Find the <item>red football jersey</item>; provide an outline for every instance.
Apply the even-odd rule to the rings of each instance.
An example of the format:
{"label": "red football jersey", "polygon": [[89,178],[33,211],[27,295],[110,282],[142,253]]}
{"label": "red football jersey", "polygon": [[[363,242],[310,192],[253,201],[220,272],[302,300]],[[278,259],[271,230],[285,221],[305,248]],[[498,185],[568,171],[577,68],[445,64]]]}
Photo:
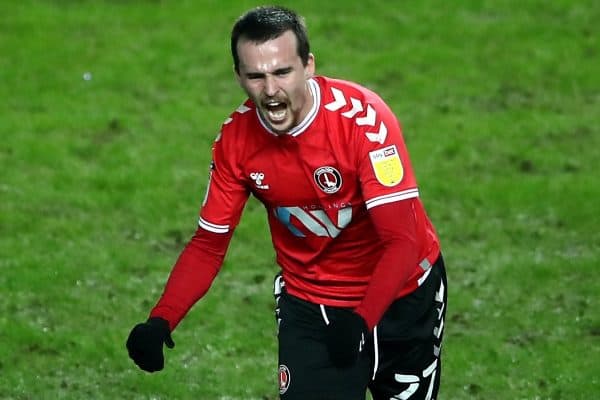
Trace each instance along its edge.
{"label": "red football jersey", "polygon": [[439,255],[438,237],[420,202],[417,184],[397,119],[381,98],[370,90],[350,82],[318,76],[308,81],[314,103],[306,118],[287,135],[277,135],[271,132],[250,100],[241,105],[225,122],[213,146],[213,162],[210,181],[200,214],[199,224],[201,228],[217,233],[231,232],[238,223],[247,198],[251,193],[265,205],[277,259],[289,293],[311,302],[333,306],[356,307],[363,298],[372,273],[381,255],[381,244],[367,212],[370,208],[407,199],[415,199],[419,262],[397,297],[410,293],[420,284],[419,280]]}

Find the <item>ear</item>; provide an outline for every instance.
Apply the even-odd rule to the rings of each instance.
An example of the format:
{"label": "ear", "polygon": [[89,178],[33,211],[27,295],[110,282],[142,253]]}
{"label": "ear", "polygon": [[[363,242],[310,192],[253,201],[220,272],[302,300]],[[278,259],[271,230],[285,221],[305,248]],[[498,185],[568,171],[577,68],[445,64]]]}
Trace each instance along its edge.
{"label": "ear", "polygon": [[304,68],[304,74],[306,79],[309,79],[313,77],[315,73],[315,58],[313,53],[309,53],[306,66]]}

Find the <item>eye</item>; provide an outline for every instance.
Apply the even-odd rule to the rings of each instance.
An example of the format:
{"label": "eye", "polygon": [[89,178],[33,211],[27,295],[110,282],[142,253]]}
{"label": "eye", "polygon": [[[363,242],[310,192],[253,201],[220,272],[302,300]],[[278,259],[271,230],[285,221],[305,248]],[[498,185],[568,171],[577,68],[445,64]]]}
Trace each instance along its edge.
{"label": "eye", "polygon": [[280,76],[285,76],[291,73],[292,72],[292,68],[285,68],[283,69],[282,69],[275,71],[275,75]]}

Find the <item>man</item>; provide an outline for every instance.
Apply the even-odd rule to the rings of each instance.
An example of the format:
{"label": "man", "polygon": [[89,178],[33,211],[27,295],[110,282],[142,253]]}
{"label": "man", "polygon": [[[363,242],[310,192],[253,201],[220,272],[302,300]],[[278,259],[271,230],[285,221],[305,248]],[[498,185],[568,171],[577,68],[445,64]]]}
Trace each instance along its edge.
{"label": "man", "polygon": [[130,357],[143,369],[150,372],[163,369],[163,344],[174,347],[170,334],[191,307],[205,294],[219,270],[231,238],[250,193],[265,205],[277,260],[282,272],[275,282],[279,328],[279,389],[282,400],[365,399],[367,388],[375,399],[435,399],[440,383],[440,352],[446,304],[446,278],[438,238],[418,196],[419,191],[398,122],[386,104],[374,93],[354,83],[315,75],[315,58],[311,52],[303,20],[292,11],[278,7],[258,7],[247,12],[235,23],[230,40],[236,78],[249,97],[225,122],[213,146],[213,159],[207,192],[200,211],[199,228],[174,265],[163,294],[145,322],[135,326],[126,342]]}

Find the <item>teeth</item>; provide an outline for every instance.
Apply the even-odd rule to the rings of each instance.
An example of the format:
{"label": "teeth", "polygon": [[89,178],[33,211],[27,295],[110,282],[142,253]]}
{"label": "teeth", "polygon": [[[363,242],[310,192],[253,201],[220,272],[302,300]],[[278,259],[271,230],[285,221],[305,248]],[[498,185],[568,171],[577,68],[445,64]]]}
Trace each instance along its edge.
{"label": "teeth", "polygon": [[281,110],[283,111],[278,111],[276,112],[270,111],[269,114],[272,120],[279,120],[285,117],[285,110]]}
{"label": "teeth", "polygon": [[278,111],[268,111],[268,115],[270,120],[275,121],[281,121],[284,119],[285,119],[286,114],[286,110],[282,110]]}

